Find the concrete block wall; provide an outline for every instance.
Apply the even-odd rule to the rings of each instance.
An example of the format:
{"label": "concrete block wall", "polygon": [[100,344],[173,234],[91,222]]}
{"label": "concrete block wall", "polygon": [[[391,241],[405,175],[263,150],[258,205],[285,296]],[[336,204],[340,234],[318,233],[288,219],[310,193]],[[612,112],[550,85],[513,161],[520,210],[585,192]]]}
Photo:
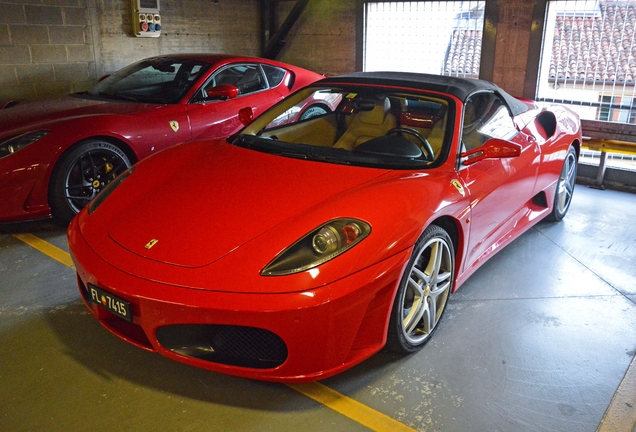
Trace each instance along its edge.
{"label": "concrete block wall", "polygon": [[493,76],[492,80],[511,94],[517,96],[524,96],[524,92],[532,26],[533,11],[535,4],[535,0],[520,0],[513,2],[499,1],[499,12],[494,60]]}
{"label": "concrete block wall", "polygon": [[92,86],[95,76],[95,63],[92,39],[85,0],[55,0],[47,2],[25,0],[20,2],[12,1],[0,1],[0,100],[20,99],[25,100],[41,98],[83,90]]}
{"label": "concrete block wall", "polygon": [[[0,101],[13,99],[30,100],[54,97],[88,89],[100,78],[144,57],[179,52],[213,52],[257,56],[261,54],[260,5],[258,0],[166,0],[161,1],[162,30],[160,38],[137,38],[132,35],[131,0],[0,0]],[[288,43],[281,54],[280,60],[331,75],[353,71],[355,67],[355,24],[356,0],[314,0],[309,5],[287,39]],[[278,6],[278,26],[285,19],[294,2],[281,2]]]}
{"label": "concrete block wall", "polygon": [[99,77],[113,72],[133,62],[149,56],[180,52],[215,52],[257,56],[260,52],[260,33],[259,2],[254,0],[219,0],[217,5],[211,0],[165,0],[160,3],[163,28],[160,38],[137,38],[132,35],[131,0],[0,0],[0,100],[30,100],[54,97],[88,89],[93,86]]}
{"label": "concrete block wall", "polygon": [[[159,38],[137,38],[132,35],[131,0],[0,0],[0,100],[21,99],[26,100],[53,97],[90,88],[100,76],[114,72],[128,64],[146,57],[177,52],[213,52],[259,56],[261,47],[260,1],[254,0],[167,0],[161,1],[162,33]],[[356,22],[359,0],[312,0],[289,34],[279,59],[323,74],[334,75],[355,71],[356,60]],[[494,58],[493,80],[514,95],[522,95],[528,56],[532,9],[537,0],[521,0],[517,2],[499,2],[500,12]],[[278,27],[283,22],[295,1],[277,2],[276,18]]]}
{"label": "concrete block wall", "polygon": [[96,24],[99,41],[99,63],[97,69],[100,76],[115,71],[128,64],[146,57],[171,53],[208,52],[258,56],[260,52],[259,25],[259,2],[254,0],[219,0],[216,6],[212,0],[165,0],[161,2],[162,32],[159,38],[139,38],[132,36],[132,17],[130,0],[103,1],[96,5]]}
{"label": "concrete block wall", "polygon": [[[298,20],[288,36],[286,44],[281,53],[279,60],[285,62],[298,65],[326,75],[336,75],[356,71],[356,0],[312,0]],[[277,14],[277,26],[282,23],[293,6],[295,2],[281,2],[278,7]]]}

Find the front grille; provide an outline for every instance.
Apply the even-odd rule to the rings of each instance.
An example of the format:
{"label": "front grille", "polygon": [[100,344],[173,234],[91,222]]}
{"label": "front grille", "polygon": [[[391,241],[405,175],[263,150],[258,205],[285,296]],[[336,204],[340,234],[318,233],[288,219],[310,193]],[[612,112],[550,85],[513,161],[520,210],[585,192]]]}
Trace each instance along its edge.
{"label": "front grille", "polygon": [[250,327],[222,325],[186,324],[182,325],[172,325],[159,328],[156,333],[157,341],[167,349],[186,356],[217,363],[229,365],[262,369],[276,367],[282,364],[286,359],[288,354],[286,345],[280,337],[270,331],[258,328]]}
{"label": "front grille", "polygon": [[87,288],[80,277],[79,274],[76,273],[77,280],[80,293],[85,302],[89,304],[91,303]]}

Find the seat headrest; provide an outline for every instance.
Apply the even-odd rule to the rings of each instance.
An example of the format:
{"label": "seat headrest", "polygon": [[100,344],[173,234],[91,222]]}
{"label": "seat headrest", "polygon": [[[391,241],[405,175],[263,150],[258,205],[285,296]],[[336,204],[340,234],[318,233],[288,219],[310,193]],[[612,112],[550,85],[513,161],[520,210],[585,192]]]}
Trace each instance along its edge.
{"label": "seat headrest", "polygon": [[381,101],[377,101],[375,107],[370,111],[364,111],[359,114],[361,122],[367,124],[380,125],[384,123],[386,116],[389,112],[391,107],[390,101],[388,97],[386,97]]}

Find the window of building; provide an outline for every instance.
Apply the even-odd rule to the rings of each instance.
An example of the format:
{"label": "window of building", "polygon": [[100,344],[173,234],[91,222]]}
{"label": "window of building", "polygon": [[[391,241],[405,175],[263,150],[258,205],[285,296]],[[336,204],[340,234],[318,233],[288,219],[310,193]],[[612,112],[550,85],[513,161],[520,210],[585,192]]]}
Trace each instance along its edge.
{"label": "window of building", "polygon": [[479,78],[479,73],[484,17],[485,1],[413,1],[409,2],[365,2],[364,7],[364,38],[363,71],[395,71],[416,72],[473,78]]}
{"label": "window of building", "polygon": [[636,101],[632,98],[624,98],[620,96],[600,96],[600,105],[598,109],[597,118],[598,120],[605,121],[635,124],[636,116]]}
{"label": "window of building", "polygon": [[[559,0],[548,2],[545,25],[545,31],[537,87],[537,100],[567,104],[579,114],[582,119],[622,123],[636,124],[636,1],[596,0]],[[636,156],[608,153],[607,165],[632,170],[636,169]],[[600,152],[583,150],[580,159],[583,163],[599,164]]]}
{"label": "window of building", "polygon": [[628,123],[634,123],[635,119],[633,101],[636,97],[636,2],[588,0],[560,0],[549,2],[546,17],[545,33],[537,92],[537,100],[565,103],[572,106],[583,119]]}

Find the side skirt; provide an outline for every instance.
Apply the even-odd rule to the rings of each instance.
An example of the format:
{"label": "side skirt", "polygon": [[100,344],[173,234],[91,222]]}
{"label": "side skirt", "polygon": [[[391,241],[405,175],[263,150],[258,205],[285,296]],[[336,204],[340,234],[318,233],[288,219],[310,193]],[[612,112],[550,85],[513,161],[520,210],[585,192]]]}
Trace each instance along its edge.
{"label": "side skirt", "polygon": [[462,273],[457,276],[454,292],[480,267],[491,257],[528,230],[550,213],[550,209],[547,198],[546,193],[542,191],[529,200],[519,211],[511,217],[518,221],[511,229],[503,235],[487,249]]}

